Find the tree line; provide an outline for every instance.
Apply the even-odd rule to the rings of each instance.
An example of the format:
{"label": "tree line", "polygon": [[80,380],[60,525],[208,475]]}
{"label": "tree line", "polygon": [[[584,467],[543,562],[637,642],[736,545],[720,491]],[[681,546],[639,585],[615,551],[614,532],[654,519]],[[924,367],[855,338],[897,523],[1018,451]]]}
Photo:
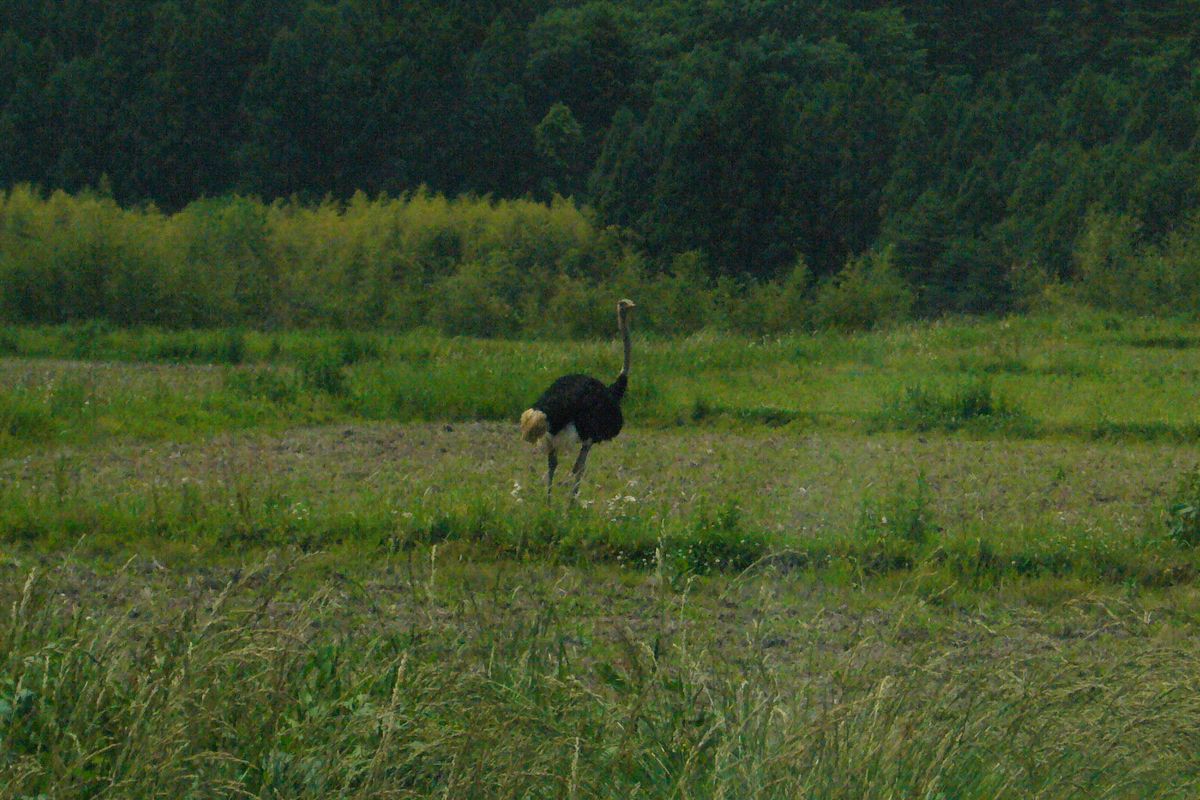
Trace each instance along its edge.
{"label": "tree line", "polygon": [[[76,192],[90,187],[126,206],[150,202],[171,213],[199,199],[236,194],[304,203],[415,192],[550,201],[558,195],[593,209],[597,227],[616,226],[653,271],[669,276],[682,262],[711,283],[787,282],[801,267],[812,282],[829,281],[849,264],[884,259],[910,292],[916,314],[1004,311],[1028,298],[1030,282],[1084,281],[1140,295],[1137,304],[1154,310],[1189,273],[1199,187],[1200,0],[1155,0],[1133,4],[1102,0],[948,2],[944,0],[679,0],[568,2],[545,0],[349,0],[299,3],[282,0],[0,0],[0,188],[30,185]],[[1115,302],[1109,292],[1095,290],[1096,302]]]}

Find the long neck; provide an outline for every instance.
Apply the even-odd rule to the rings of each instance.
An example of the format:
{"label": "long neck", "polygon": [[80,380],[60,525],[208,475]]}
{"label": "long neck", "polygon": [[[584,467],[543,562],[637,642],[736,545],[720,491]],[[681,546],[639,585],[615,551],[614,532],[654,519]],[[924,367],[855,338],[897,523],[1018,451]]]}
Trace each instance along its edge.
{"label": "long neck", "polygon": [[623,340],[623,365],[620,376],[627,379],[630,367],[631,355],[631,338],[627,319],[625,315],[619,313],[619,327]]}
{"label": "long neck", "polygon": [[624,354],[623,368],[615,381],[609,388],[610,393],[618,403],[622,400],[627,387],[631,350],[631,340],[628,325],[624,316],[619,314],[619,327],[623,338]]}

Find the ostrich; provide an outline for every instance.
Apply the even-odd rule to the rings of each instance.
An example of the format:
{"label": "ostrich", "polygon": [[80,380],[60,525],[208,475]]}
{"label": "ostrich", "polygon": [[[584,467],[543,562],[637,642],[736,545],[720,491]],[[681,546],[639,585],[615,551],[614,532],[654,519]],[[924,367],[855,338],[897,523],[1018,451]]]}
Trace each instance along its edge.
{"label": "ostrich", "polygon": [[614,382],[607,386],[595,378],[580,374],[571,374],[558,378],[521,417],[520,424],[523,439],[531,444],[544,440],[548,459],[546,482],[548,498],[551,494],[559,452],[575,444],[580,444],[579,454],[572,469],[574,483],[571,495],[572,501],[576,498],[589,451],[593,444],[613,439],[622,430],[623,420],[620,405],[627,387],[631,350],[629,326],[629,313],[636,305],[626,298],[617,303],[618,327],[623,339],[624,357],[622,370]]}

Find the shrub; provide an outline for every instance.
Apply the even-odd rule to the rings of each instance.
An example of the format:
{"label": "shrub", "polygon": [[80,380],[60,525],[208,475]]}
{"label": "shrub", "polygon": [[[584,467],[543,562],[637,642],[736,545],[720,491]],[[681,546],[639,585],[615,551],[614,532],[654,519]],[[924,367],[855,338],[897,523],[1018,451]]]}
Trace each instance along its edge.
{"label": "shrub", "polygon": [[202,360],[203,351],[196,333],[192,332],[166,335],[153,341],[148,348],[147,355],[151,360],[156,360],[180,362],[192,362]]}
{"label": "shrub", "polygon": [[1139,280],[1156,288],[1157,292],[1152,304],[1144,310],[1148,313],[1177,313],[1195,315],[1200,303],[1200,217],[1193,217],[1187,224],[1172,232],[1162,244],[1145,250],[1140,260]]}
{"label": "shrub", "polygon": [[758,330],[767,333],[782,333],[811,327],[812,313],[812,275],[805,261],[801,258],[779,282],[767,282],[754,284],[748,292],[747,305],[759,313]]}
{"label": "shrub", "polygon": [[615,330],[616,321],[614,304],[609,300],[615,298],[614,293],[588,283],[583,280],[567,276],[554,281],[555,287],[545,312],[538,322],[532,322],[527,327],[536,326],[539,332],[558,337],[578,339],[611,337]]}
{"label": "shrub", "polygon": [[685,335],[697,332],[712,322],[715,316],[715,293],[708,280],[702,254],[692,251],[674,257],[670,271],[646,278],[639,290],[639,297],[634,299],[642,306],[638,319],[647,329],[678,335]]}
{"label": "shrub", "polygon": [[[560,197],[548,205],[525,200],[449,199],[421,191],[401,198],[356,196],[346,203],[329,200],[313,207],[289,200],[270,204],[238,196],[200,200],[169,216],[149,207],[122,209],[109,198],[58,192],[46,197],[26,186],[0,193],[0,319],[20,323],[60,323],[95,319],[118,325],[154,325],[179,329],[226,327],[438,328],[451,335],[502,336],[537,334],[576,337],[611,336],[612,300],[627,295],[642,304],[641,330],[679,335],[717,326],[761,334],[813,326],[864,329],[909,316],[912,294],[891,267],[890,250],[855,260],[814,292],[803,260],[777,282],[713,280],[712,270],[699,250],[663,256],[667,268],[648,271],[646,259],[616,229],[601,227],[587,211]],[[231,339],[227,351],[192,342],[164,344],[161,358],[239,363],[244,354]]]}
{"label": "shrub", "polygon": [[811,307],[811,317],[814,327],[846,330],[863,330],[884,326],[910,318],[913,305],[913,293],[894,268],[891,248],[849,261],[842,271],[818,285]]}
{"label": "shrub", "polygon": [[1075,248],[1076,288],[1083,300],[1097,307],[1146,314],[1194,314],[1200,299],[1200,219],[1193,219],[1158,243],[1143,242],[1139,223],[1127,216],[1093,211],[1089,213]]}
{"label": "shrub", "polygon": [[492,336],[512,335],[517,329],[517,312],[504,296],[512,287],[505,285],[510,276],[504,275],[503,270],[493,265],[472,263],[463,265],[458,272],[442,281],[435,289],[437,301],[432,303],[429,311],[430,321],[444,332],[451,335]]}
{"label": "shrub", "polygon": [[214,354],[214,361],[231,365],[238,365],[244,361],[246,353],[246,340],[243,331],[234,329],[226,332],[219,342]]}
{"label": "shrub", "polygon": [[1138,276],[1138,259],[1136,245],[1139,229],[1137,222],[1128,216],[1109,214],[1093,209],[1088,214],[1074,251],[1074,258],[1077,282],[1085,301],[1102,308],[1124,308],[1132,310],[1147,310],[1154,302],[1146,295],[1146,288]]}
{"label": "shrub", "polygon": [[101,355],[111,335],[115,329],[113,325],[104,319],[93,319],[66,331],[70,341],[69,353],[75,358],[95,358]]}
{"label": "shrub", "polygon": [[209,333],[197,331],[169,332],[154,337],[147,348],[146,355],[149,359],[178,362],[215,363],[234,365],[241,364],[246,358],[246,338],[244,332],[234,329],[218,333]]}

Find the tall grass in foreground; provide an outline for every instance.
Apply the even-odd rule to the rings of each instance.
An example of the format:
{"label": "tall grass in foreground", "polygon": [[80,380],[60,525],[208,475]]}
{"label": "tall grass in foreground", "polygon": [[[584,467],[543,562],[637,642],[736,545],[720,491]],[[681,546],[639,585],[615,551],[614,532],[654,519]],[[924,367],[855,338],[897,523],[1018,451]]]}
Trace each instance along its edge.
{"label": "tall grass in foreground", "polygon": [[0,652],[0,797],[202,797],[691,798],[1100,797],[1180,796],[1195,793],[1200,665],[1193,648],[1168,646],[1130,651],[1127,658],[1097,660],[1083,648],[960,657],[932,646],[915,650],[916,670],[873,658],[868,647],[832,664],[817,651],[785,670],[752,642],[728,659],[693,642],[683,616],[687,595],[665,590],[646,612],[648,624],[622,634],[612,646],[592,646],[578,638],[572,596],[546,586],[524,587],[528,601],[514,605],[502,583],[445,599],[432,561],[376,601],[335,580],[296,598],[285,591],[286,573],[261,567],[224,582],[154,599],[129,572],[109,589],[121,601],[99,608],[56,575],[31,574],[13,597]]}

